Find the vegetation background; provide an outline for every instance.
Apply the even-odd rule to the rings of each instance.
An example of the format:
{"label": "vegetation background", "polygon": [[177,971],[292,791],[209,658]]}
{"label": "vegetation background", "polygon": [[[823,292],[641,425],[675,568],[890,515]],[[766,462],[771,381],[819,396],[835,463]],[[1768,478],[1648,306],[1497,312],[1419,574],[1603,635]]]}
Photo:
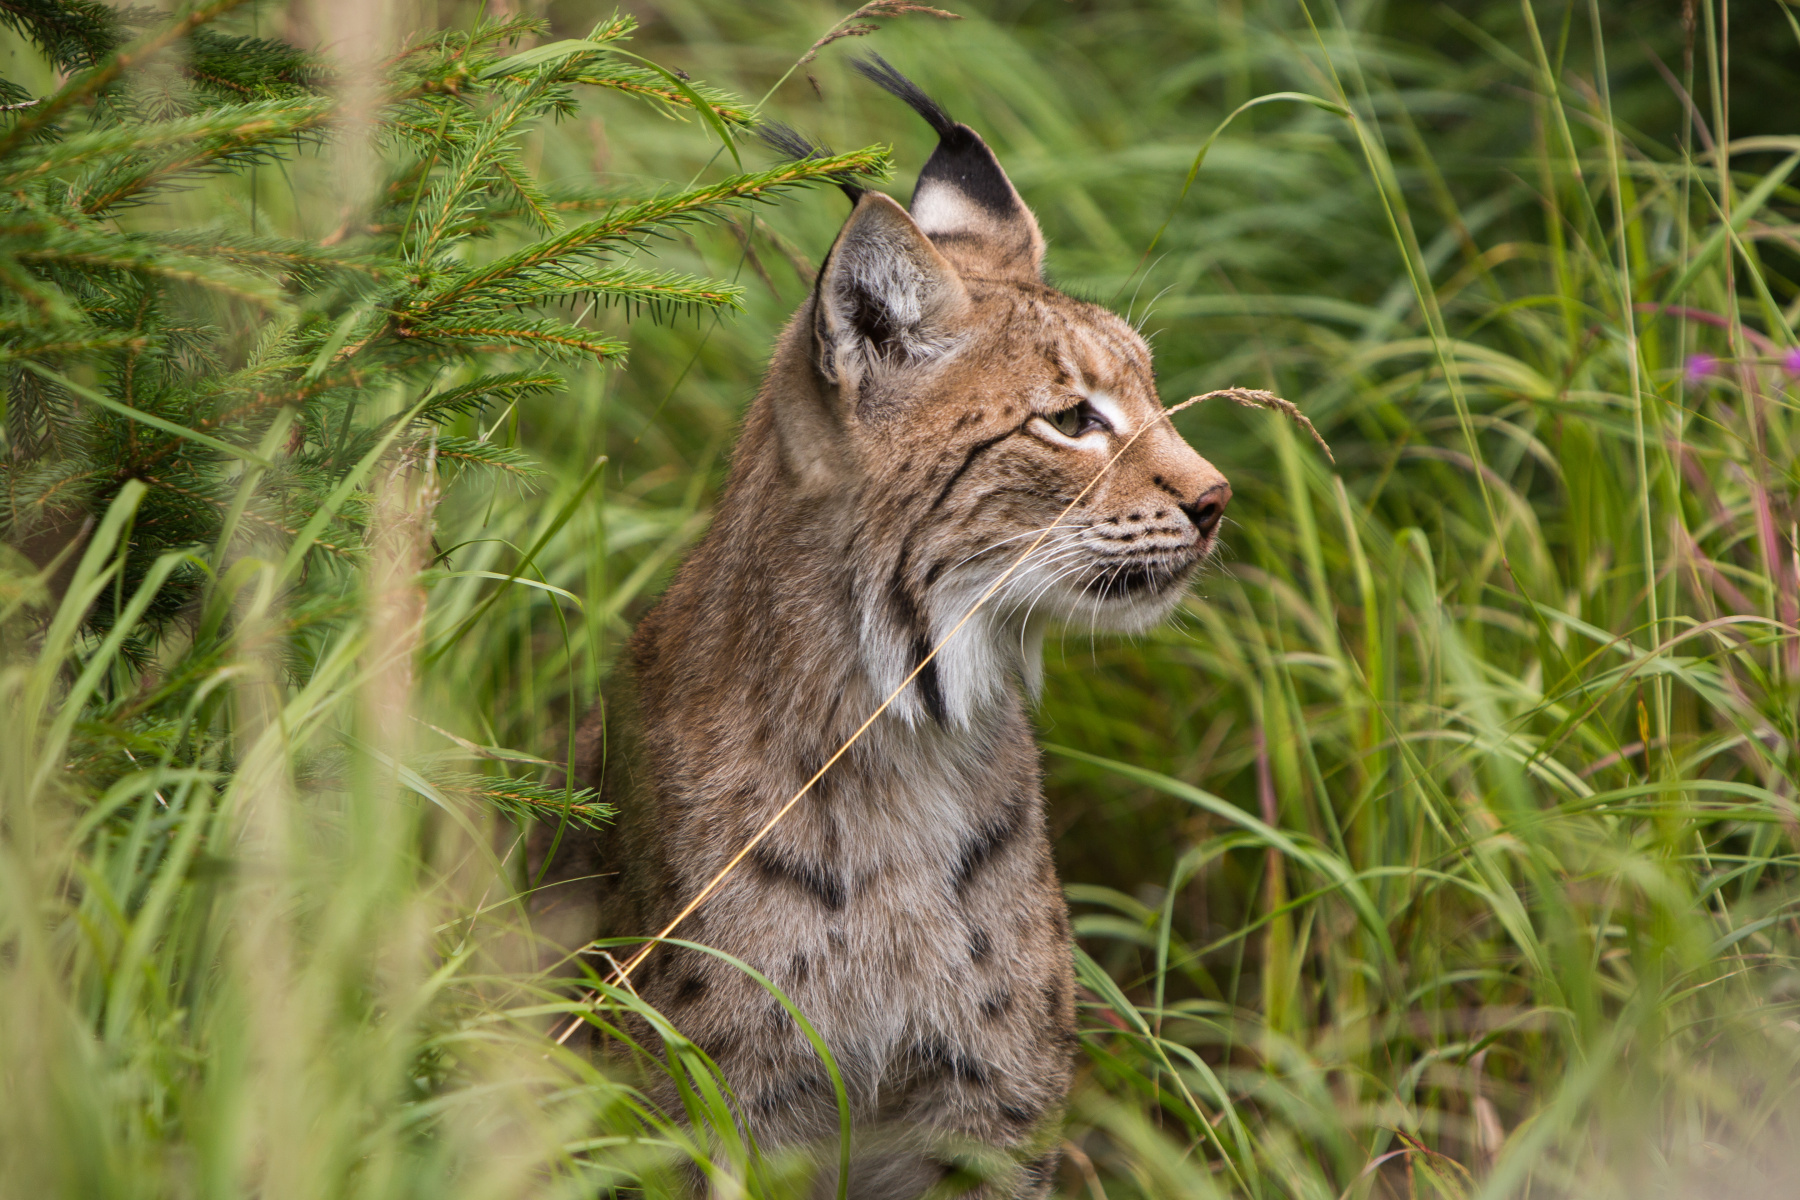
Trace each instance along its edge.
{"label": "vegetation background", "polygon": [[[1274,415],[1200,405],[1180,425],[1235,486],[1223,558],[1168,629],[1131,642],[1072,632],[1052,644],[1042,724],[1060,865],[1077,915],[1087,1060],[1069,1118],[1061,1194],[1099,1197],[1788,1196],[1800,1185],[1800,976],[1795,970],[1800,778],[1800,187],[1800,11],[1775,0],[1331,4],[1330,0],[955,3],[956,21],[904,4],[638,3],[630,50],[841,148],[891,144],[897,192],[930,151],[929,131],[845,69],[848,54],[875,47],[991,141],[1049,236],[1052,280],[1127,313],[1153,337],[1166,401],[1237,383],[1294,400],[1332,444],[1334,463]],[[250,546],[202,559],[230,585],[231,643],[197,675],[214,757],[190,763],[130,714],[196,643],[179,616],[133,660],[66,597],[112,588],[99,544],[63,599],[40,561],[7,560],[0,837],[0,1188],[16,1196],[499,1196],[672,1190],[680,1161],[703,1161],[719,1195],[799,1195],[806,1168],[739,1143],[697,1051],[684,1050],[694,1128],[644,1113],[631,1090],[543,1036],[575,1002],[526,970],[515,840],[485,832],[496,799],[555,805],[530,787],[607,681],[619,644],[704,522],[765,355],[843,217],[842,197],[827,188],[644,239],[634,261],[740,286],[741,308],[647,315],[589,304],[561,314],[627,346],[625,363],[565,359],[566,388],[519,392],[443,420],[442,435],[518,452],[513,470],[391,492],[435,537],[427,571],[396,586],[371,517],[369,555],[259,592]],[[712,121],[666,119],[614,90],[586,93],[521,136],[518,161],[543,185],[639,196],[737,172]],[[137,229],[237,228],[328,242],[366,165],[328,139],[161,196],[116,219]],[[268,5],[223,16],[221,27],[326,50],[348,97],[381,48],[501,16],[544,18],[513,50],[588,35],[612,7],[556,0],[522,14],[464,4]],[[36,96],[60,83],[14,38],[4,73]],[[325,593],[340,603],[296,633],[282,623]],[[503,257],[524,235],[500,231],[465,261]],[[774,158],[739,137],[748,167]]]}

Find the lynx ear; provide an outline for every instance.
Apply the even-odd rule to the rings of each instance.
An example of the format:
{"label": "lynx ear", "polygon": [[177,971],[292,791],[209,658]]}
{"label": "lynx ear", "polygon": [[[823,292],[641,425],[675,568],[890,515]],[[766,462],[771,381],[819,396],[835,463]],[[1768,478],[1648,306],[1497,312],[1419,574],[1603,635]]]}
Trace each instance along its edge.
{"label": "lynx ear", "polygon": [[1045,244],[1039,227],[984,140],[969,126],[955,122],[946,111],[880,56],[873,54],[852,63],[859,73],[906,102],[938,132],[940,142],[920,174],[909,209],[919,228],[945,251],[963,272],[972,276],[1039,281]]}
{"label": "lynx ear", "polygon": [[955,270],[895,200],[881,193],[870,191],[861,197],[830,253],[819,282],[815,321],[819,369],[826,380],[861,396],[873,378],[931,362],[954,349],[956,321],[967,307],[967,294]]}

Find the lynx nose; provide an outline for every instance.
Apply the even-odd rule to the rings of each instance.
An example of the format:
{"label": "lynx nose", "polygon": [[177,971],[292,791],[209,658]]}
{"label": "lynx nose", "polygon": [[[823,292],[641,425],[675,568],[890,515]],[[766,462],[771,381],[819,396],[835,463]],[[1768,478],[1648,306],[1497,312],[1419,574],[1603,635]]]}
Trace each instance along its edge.
{"label": "lynx nose", "polygon": [[1181,509],[1193,523],[1197,531],[1197,542],[1214,534],[1231,495],[1230,484],[1222,481],[1204,493],[1194,502],[1181,505]]}

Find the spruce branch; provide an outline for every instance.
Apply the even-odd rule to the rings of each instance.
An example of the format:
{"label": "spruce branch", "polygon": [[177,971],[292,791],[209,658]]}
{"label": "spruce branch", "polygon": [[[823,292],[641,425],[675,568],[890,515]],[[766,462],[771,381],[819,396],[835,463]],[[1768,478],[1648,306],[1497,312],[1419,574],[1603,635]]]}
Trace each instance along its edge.
{"label": "spruce branch", "polygon": [[46,268],[99,270],[125,272],[199,286],[220,295],[265,309],[279,309],[287,303],[280,290],[262,279],[206,259],[166,253],[144,238],[95,232],[68,233],[60,231],[46,238],[40,249],[14,251],[14,256],[20,263]]}
{"label": "spruce branch", "polygon": [[890,164],[885,150],[871,149],[782,164],[764,171],[731,177],[716,183],[623,207],[604,217],[526,247],[489,265],[468,272],[415,302],[406,313],[411,320],[506,281],[552,264],[596,254],[678,223],[704,219],[722,208],[751,201],[766,201],[788,190],[818,181],[837,183],[836,177],[884,176]]}
{"label": "spruce branch", "polygon": [[297,239],[239,234],[223,231],[183,230],[143,234],[144,240],[189,257],[203,258],[258,272],[281,277],[300,287],[313,287],[327,282],[356,278],[379,282],[392,272],[392,266],[377,256],[323,250],[315,243]]}
{"label": "spruce branch", "polygon": [[123,50],[113,54],[104,62],[77,75],[20,121],[0,141],[0,160],[4,160],[16,147],[58,118],[67,108],[98,93],[110,85],[126,70],[148,59],[192,32],[246,2],[242,0],[215,0],[208,4],[192,10],[160,32],[147,36]]}
{"label": "spruce branch", "polygon": [[[607,71],[585,71],[572,77],[571,82],[609,89],[650,102],[667,115],[679,119],[683,111],[693,109],[693,102],[687,93],[670,85],[655,72],[625,64],[610,64]],[[689,88],[711,107],[712,111],[730,125],[747,128],[756,122],[754,110],[738,103],[726,93],[690,83]]]}
{"label": "spruce branch", "polygon": [[115,10],[97,0],[0,0],[0,22],[32,43],[60,70],[71,71],[91,67],[113,52],[123,40],[123,25],[141,20],[146,10]]}
{"label": "spruce branch", "polygon": [[[648,240],[811,185],[886,173],[887,155],[876,147],[647,195],[633,188],[547,187],[522,150],[529,131],[572,111],[584,88],[636,96],[658,115],[705,120],[735,154],[753,111],[736,99],[621,49],[632,19],[602,21],[586,39],[506,53],[522,37],[547,33],[544,20],[519,16],[411,40],[385,63],[372,140],[386,172],[373,201],[320,240],[250,231],[227,205],[213,227],[164,229],[163,212],[123,225],[126,208],[287,158],[332,136],[338,113],[325,87],[331,76],[313,57],[276,41],[231,33],[211,23],[243,0],[207,0],[176,19],[88,0],[0,0],[0,23],[22,33],[67,80],[42,98],[0,81],[0,284],[0,537],[36,545],[82,535],[126,488],[138,501],[116,580],[119,595],[134,596],[161,560],[137,625],[118,631],[122,680],[154,661],[162,681],[94,702],[70,759],[95,780],[129,767],[128,749],[163,756],[199,687],[232,655],[230,607],[212,604],[228,555],[246,539],[275,548],[289,592],[277,638],[330,628],[352,611],[330,585],[338,564],[365,561],[374,505],[371,471],[430,464],[449,481],[472,472],[527,485],[538,470],[528,456],[468,429],[480,409],[529,401],[566,386],[551,364],[618,361],[627,347],[615,330],[586,327],[592,309],[615,305],[627,320],[737,308],[743,293],[732,283],[633,264]],[[470,799],[511,812],[601,821],[608,811],[589,795],[498,778],[444,777]],[[146,90],[127,87],[127,72],[180,43]],[[222,751],[202,729],[173,753],[191,765]],[[205,615],[176,646],[158,640],[199,598]],[[85,637],[107,636],[114,605],[89,609]],[[291,642],[286,663],[297,678],[311,669],[302,646]]]}
{"label": "spruce branch", "polygon": [[497,179],[496,158],[519,122],[525,118],[549,81],[541,78],[509,99],[477,127],[475,135],[465,146],[457,146],[447,159],[449,167],[442,179],[428,191],[416,215],[417,231],[412,238],[411,261],[422,264],[429,261],[459,215],[474,211],[477,202],[474,192]]}
{"label": "spruce branch", "polygon": [[512,308],[586,299],[608,306],[618,304],[630,311],[643,307],[659,317],[663,310],[741,308],[742,289],[687,275],[627,267],[599,271],[559,265],[520,273],[462,294],[459,305],[464,308]]}
{"label": "spruce branch", "polygon": [[559,230],[562,224],[548,198],[536,184],[529,179],[517,163],[507,158],[498,158],[495,164],[496,173],[519,199],[520,205],[517,211],[529,216],[540,229],[551,232]]}
{"label": "spruce branch", "polygon": [[4,324],[0,324],[0,363],[15,362],[23,360],[52,361],[77,356],[95,355],[107,352],[143,349],[148,342],[143,336],[129,331],[97,331],[87,336],[73,337],[58,333],[44,333],[36,337],[22,336],[15,341],[10,338]]}
{"label": "spruce branch", "polygon": [[[457,436],[439,435],[429,446],[429,455],[441,464],[469,468],[483,468],[498,471],[520,482],[540,476],[543,472],[526,452],[489,441]],[[410,446],[402,453],[415,461],[426,457],[427,449],[422,443]]]}
{"label": "spruce branch", "polygon": [[549,357],[562,360],[589,357],[602,362],[623,357],[627,347],[622,341],[596,334],[577,325],[546,319],[509,321],[498,319],[490,321],[448,321],[406,326],[395,331],[398,337],[440,344],[458,344],[468,351],[502,352],[515,349],[537,350]]}
{"label": "spruce branch", "polygon": [[164,122],[149,124],[119,124],[37,145],[22,153],[0,156],[0,188],[11,189],[66,168],[116,167],[121,161],[178,149],[197,157],[222,156],[279,141],[322,128],[332,117],[330,101],[317,96],[282,100],[260,101],[223,107]]}
{"label": "spruce branch", "polygon": [[193,31],[188,40],[188,53],[182,69],[185,76],[222,100],[244,101],[301,95],[319,89],[327,80],[327,73],[306,53],[285,43],[264,38],[224,36],[204,27]]}
{"label": "spruce branch", "polygon": [[544,372],[510,372],[491,374],[432,395],[421,412],[419,420],[439,422],[481,409],[494,402],[511,402],[531,396],[550,393],[563,386],[562,377]]}

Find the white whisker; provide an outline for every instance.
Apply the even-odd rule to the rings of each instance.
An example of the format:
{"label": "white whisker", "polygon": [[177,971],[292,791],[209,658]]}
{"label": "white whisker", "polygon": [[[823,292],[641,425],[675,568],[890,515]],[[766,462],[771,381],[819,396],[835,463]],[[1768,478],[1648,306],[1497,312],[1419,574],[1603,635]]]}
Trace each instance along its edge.
{"label": "white whisker", "polygon": [[1061,526],[1048,526],[1019,533],[999,540],[970,553],[949,569],[954,570],[1009,543],[1031,537],[1050,534],[1054,532],[1063,534],[1071,538],[1079,535],[1081,527]]}

